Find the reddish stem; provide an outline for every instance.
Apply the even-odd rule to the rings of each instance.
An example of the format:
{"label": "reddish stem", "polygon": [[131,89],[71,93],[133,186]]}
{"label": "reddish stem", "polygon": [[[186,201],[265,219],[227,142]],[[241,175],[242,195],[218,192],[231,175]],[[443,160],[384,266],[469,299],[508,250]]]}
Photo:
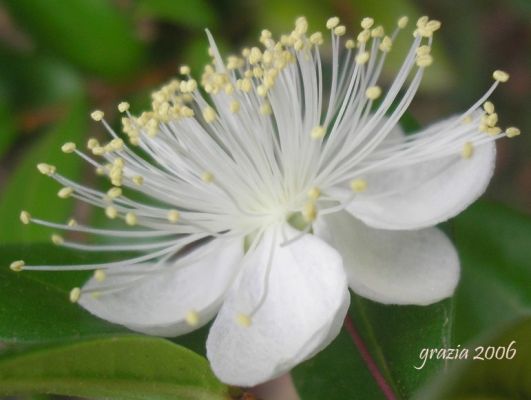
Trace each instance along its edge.
{"label": "reddish stem", "polygon": [[378,386],[385,396],[387,400],[396,400],[396,397],[392,389],[381,373],[376,363],[372,357],[355,326],[355,325],[351,317],[347,314],[344,323],[344,327],[351,337],[369,371],[375,380]]}

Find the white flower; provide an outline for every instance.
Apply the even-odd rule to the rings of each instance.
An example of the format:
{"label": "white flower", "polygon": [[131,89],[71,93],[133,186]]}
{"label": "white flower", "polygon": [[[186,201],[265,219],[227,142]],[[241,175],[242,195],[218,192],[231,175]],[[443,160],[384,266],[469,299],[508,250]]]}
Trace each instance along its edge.
{"label": "white flower", "polygon": [[485,101],[498,84],[509,78],[502,70],[494,73],[495,82],[485,95],[465,113],[440,122],[414,135],[405,136],[397,125],[419,86],[425,68],[432,63],[430,49],[433,33],[441,24],[424,17],[418,20],[412,44],[396,77],[387,90],[377,85],[384,61],[398,32],[408,23],[403,17],[389,37],[367,17],[357,38],[344,40],[345,29],[336,17],[329,20],[332,52],[331,71],[325,71],[321,58],[322,33],[307,34],[307,21],[299,17],[293,32],[275,41],[267,30],[259,37],[263,46],[243,50],[241,57],[230,56],[224,63],[210,34],[212,64],[206,67],[199,87],[186,66],[180,68],[185,78],[173,81],[153,94],[153,110],[137,117],[130,115],[128,103],[120,103],[124,129],[133,147],[127,146],[106,123],[102,111],[92,113],[92,119],[102,122],[113,138],[107,145],[89,139],[88,148],[100,161],[67,142],[62,149],[67,153],[76,153],[109,178],[113,186],[105,193],[80,185],[59,174],[52,165],[39,164],[38,169],[63,185],[59,197],[74,197],[104,209],[109,219],[122,219],[129,227],[117,230],[97,229],[70,222],[64,225],[36,219],[23,211],[20,219],[59,229],[123,238],[126,243],[99,245],[74,243],[54,234],[53,243],[86,251],[140,251],[139,257],[99,265],[27,266],[21,261],[13,263],[12,270],[95,270],[94,278],[71,292],[71,298],[97,316],[147,334],[173,336],[190,332],[215,317],[207,342],[207,353],[214,372],[226,383],[249,386],[274,378],[321,350],[338,334],[349,304],[348,286],[362,296],[384,303],[428,305],[451,295],[459,279],[459,261],[451,242],[433,226],[459,213],[484,191],[494,170],[495,139],[518,134],[517,128],[499,129],[493,104]]}

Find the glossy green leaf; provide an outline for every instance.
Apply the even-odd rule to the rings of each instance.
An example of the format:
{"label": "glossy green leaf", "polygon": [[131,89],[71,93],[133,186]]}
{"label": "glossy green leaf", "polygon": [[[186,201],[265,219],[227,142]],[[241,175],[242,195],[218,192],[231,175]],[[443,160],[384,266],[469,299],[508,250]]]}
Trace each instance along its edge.
{"label": "glossy green leaf", "polygon": [[114,334],[127,331],[125,328],[111,324],[90,314],[78,305],[69,302],[69,290],[80,285],[88,278],[90,272],[40,272],[24,271],[17,274],[8,268],[12,261],[22,259],[28,264],[37,265],[55,264],[59,265],[101,262],[105,260],[102,255],[62,249],[52,245],[35,245],[4,246],[0,248],[0,341],[12,343],[42,342],[57,341]]}
{"label": "glossy green leaf", "polygon": [[219,382],[212,373],[206,360],[189,350],[162,339],[132,336],[119,337],[98,339],[43,348],[36,348],[20,353],[9,353],[0,358],[0,395],[13,395],[43,392],[63,395],[110,399],[229,400],[228,388]]}
{"label": "glossy green leaf", "polygon": [[[502,329],[490,338],[484,337],[468,347],[470,351],[467,360],[454,360],[448,373],[440,376],[418,394],[416,400],[476,400],[527,399],[531,398],[531,318],[527,317],[512,323]],[[484,351],[476,350],[477,345],[483,347]],[[495,350],[487,350],[491,346]],[[500,359],[495,358],[497,352]],[[473,359],[478,356],[483,359]]]}
{"label": "glossy green leaf", "polygon": [[[11,145],[14,141],[16,139],[17,135],[13,113],[10,106],[7,103],[4,98],[0,98],[0,158],[7,152]],[[0,91],[0,96],[2,95]]]}
{"label": "glossy green leaf", "polygon": [[40,218],[63,222],[69,217],[74,205],[70,200],[65,202],[57,198],[56,194],[60,186],[49,178],[42,175],[36,170],[36,163],[45,162],[55,165],[60,173],[74,180],[79,180],[83,163],[80,158],[73,154],[65,154],[59,149],[64,142],[71,141],[79,143],[84,142],[85,132],[88,120],[86,104],[82,101],[78,101],[73,103],[66,118],[58,125],[32,145],[30,149],[26,152],[23,160],[12,166],[14,172],[10,177],[4,188],[3,194],[0,200],[0,243],[16,243],[48,240],[51,231],[32,225],[22,225],[19,220],[20,210],[26,210]]}
{"label": "glossy green leaf", "polygon": [[[451,326],[452,300],[447,300],[427,307],[415,306],[386,306],[352,295],[350,313],[360,335],[387,384],[399,398],[409,398],[414,391],[432,375],[443,367],[443,362],[434,362],[420,370],[413,368],[418,365],[420,351],[426,347],[439,347],[449,345],[451,336]],[[344,333],[329,347],[316,357],[295,369],[294,374],[294,381],[304,400],[328,398],[365,398],[376,399],[383,398],[383,394],[368,371],[367,365],[361,361],[358,348],[353,344],[353,340]],[[320,376],[319,383],[315,381],[315,376]],[[341,369],[336,365],[346,365]]]}
{"label": "glossy green leaf", "polygon": [[142,57],[143,49],[124,13],[120,12],[112,2],[105,0],[11,0],[4,2],[15,19],[28,33],[32,35],[32,39],[45,48],[50,49],[86,70],[108,77],[114,77],[134,71],[138,67]]}
{"label": "glossy green leaf", "polygon": [[531,217],[501,205],[485,202],[478,202],[455,219],[452,225],[452,235],[459,252],[462,263],[462,273],[460,285],[457,292],[455,332],[456,343],[465,343],[480,333],[531,312],[531,292],[529,288],[531,280]]}
{"label": "glossy green leaf", "polygon": [[205,0],[172,1],[162,0],[137,0],[137,11],[139,15],[152,17],[163,20],[176,23],[180,25],[192,28],[199,28],[204,29],[213,27],[216,21],[215,14],[210,4]]}

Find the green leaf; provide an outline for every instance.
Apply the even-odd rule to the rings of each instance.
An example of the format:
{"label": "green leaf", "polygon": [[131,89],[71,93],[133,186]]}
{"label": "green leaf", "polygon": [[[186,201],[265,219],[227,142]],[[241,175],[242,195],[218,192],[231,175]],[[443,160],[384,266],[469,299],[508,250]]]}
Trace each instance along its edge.
{"label": "green leaf", "polygon": [[228,399],[228,388],[219,382],[211,372],[207,361],[193,352],[162,339],[132,336],[98,339],[50,347],[37,348],[21,353],[7,354],[0,358],[0,395],[28,394],[41,392],[73,396],[113,399],[142,399],[219,400]]}
{"label": "green leaf", "polygon": [[17,134],[15,126],[15,122],[13,117],[13,113],[10,106],[6,102],[4,97],[0,95],[0,157],[2,157],[7,151],[16,138]]}
{"label": "green leaf", "polygon": [[80,158],[73,154],[63,154],[60,149],[63,143],[69,141],[80,143],[84,140],[87,118],[87,109],[84,101],[78,100],[71,107],[66,119],[31,147],[25,156],[9,179],[5,186],[3,195],[0,201],[0,219],[2,223],[0,227],[0,241],[4,243],[30,242],[48,240],[51,231],[33,225],[25,226],[20,223],[19,216],[21,210],[27,210],[40,218],[63,222],[68,218],[73,208],[73,203],[68,201],[61,203],[56,194],[60,186],[38,172],[36,168],[36,163],[45,162],[55,165],[60,173],[74,180],[79,180],[83,163]]}
{"label": "green leaf", "polygon": [[4,3],[19,24],[29,32],[37,43],[46,48],[50,49],[86,70],[108,77],[114,77],[134,71],[137,67],[142,58],[143,49],[129,22],[110,1],[102,0],[71,0],[67,1],[55,0],[9,0]]}
{"label": "green leaf", "polygon": [[27,264],[38,265],[54,264],[59,265],[103,262],[103,255],[69,250],[50,245],[39,244],[22,246],[0,246],[0,341],[14,343],[34,342],[38,343],[107,335],[126,332],[126,328],[111,324],[90,314],[77,304],[69,303],[69,290],[80,285],[88,278],[89,272],[41,272],[25,271],[18,273],[11,271],[8,267],[13,260],[24,259]]}
{"label": "green leaf", "polygon": [[[451,326],[452,300],[447,300],[427,307],[417,306],[386,306],[352,295],[350,314],[363,340],[387,383],[399,398],[409,398],[413,392],[433,374],[443,367],[443,362],[434,362],[420,370],[413,368],[419,365],[419,355],[422,348],[447,346],[450,344]],[[361,360],[358,349],[353,345],[353,341],[343,332],[333,344],[316,357],[296,368],[293,375],[295,383],[303,399],[308,400],[327,398],[366,398],[375,399],[384,398],[382,392],[368,372],[367,366]],[[315,376],[320,376],[319,381],[315,381]],[[344,368],[336,367],[345,364]]]}
{"label": "green leaf", "polygon": [[175,23],[192,28],[212,28],[216,22],[215,13],[208,1],[202,0],[173,1],[161,0],[137,0],[137,14],[144,16],[148,16]]}
{"label": "green leaf", "polygon": [[[531,335],[531,318],[527,317],[510,324],[489,338],[483,338],[467,348],[470,350],[467,360],[454,361],[449,372],[439,377],[419,393],[416,399],[421,400],[442,400],[450,399],[454,400],[505,399],[531,399]],[[488,359],[491,353],[486,350],[490,346],[494,347],[494,359]],[[486,351],[475,351],[476,346],[482,346]],[[474,359],[479,353],[484,360]],[[496,359],[496,350],[503,359]],[[502,348],[506,350],[497,350]]]}
{"label": "green leaf", "polygon": [[478,202],[455,219],[452,225],[452,235],[459,252],[462,263],[462,273],[460,285],[457,292],[455,333],[456,343],[464,343],[480,333],[531,312],[531,292],[528,287],[531,280],[531,217],[501,205],[485,202]]}

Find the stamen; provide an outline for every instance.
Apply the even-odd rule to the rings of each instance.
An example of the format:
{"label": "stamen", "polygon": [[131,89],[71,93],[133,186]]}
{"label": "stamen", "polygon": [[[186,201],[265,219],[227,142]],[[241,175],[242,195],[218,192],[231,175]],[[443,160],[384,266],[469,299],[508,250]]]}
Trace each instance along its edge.
{"label": "stamen", "polygon": [[252,324],[252,319],[249,315],[241,313],[238,313],[235,317],[235,319],[236,323],[242,327],[247,328],[251,326]]}
{"label": "stamen", "polygon": [[61,148],[62,152],[67,153],[73,153],[76,149],[76,144],[72,142],[70,142],[63,144],[63,146]]}
{"label": "stamen", "polygon": [[307,195],[310,200],[316,200],[320,197],[321,193],[321,192],[319,188],[314,186],[308,190]]}
{"label": "stamen", "polygon": [[352,190],[353,191],[359,193],[364,192],[367,188],[367,181],[363,179],[359,178],[357,179],[355,179],[350,182],[350,186]]}
{"label": "stamen", "polygon": [[64,242],[64,241],[63,237],[57,234],[53,234],[51,237],[51,239],[52,243],[59,246],[63,244]]}
{"label": "stamen", "polygon": [[19,272],[22,271],[25,265],[25,262],[22,260],[18,260],[13,262],[10,264],[10,269],[15,272]]}
{"label": "stamen", "polygon": [[104,118],[104,114],[103,111],[99,110],[94,110],[90,115],[93,120],[98,122],[102,120]]}
{"label": "stamen", "polygon": [[304,216],[305,221],[309,222],[313,222],[316,219],[317,215],[317,208],[315,202],[311,201],[306,203],[303,207],[302,212],[303,218]]}
{"label": "stamen", "polygon": [[73,188],[69,187],[64,187],[60,189],[57,194],[58,196],[59,197],[63,199],[69,198],[73,193],[74,192]]}
{"label": "stamen", "polygon": [[464,159],[470,159],[472,156],[474,151],[474,147],[472,143],[470,142],[466,142],[463,146],[461,154]]}
{"label": "stamen", "polygon": [[498,81],[503,83],[508,81],[509,79],[509,75],[507,72],[500,70],[496,70],[495,72],[494,70],[492,77],[493,75],[494,80]]}
{"label": "stamen", "polygon": [[25,211],[21,211],[20,216],[20,221],[24,224],[26,225],[30,223],[31,221],[31,216],[29,212]]}
{"label": "stamen", "polygon": [[52,165],[44,163],[40,163],[36,166],[40,173],[41,173],[48,176],[52,176],[55,172],[56,171],[56,167]]}
{"label": "stamen", "polygon": [[107,275],[105,271],[101,269],[98,269],[94,271],[94,278],[96,281],[101,282],[105,281]]}
{"label": "stamen", "polygon": [[200,321],[199,319],[199,315],[195,310],[191,310],[189,311],[188,311],[185,317],[186,323],[191,326],[194,327],[198,326]]}
{"label": "stamen", "polygon": [[76,287],[72,289],[69,294],[69,298],[70,302],[75,303],[77,303],[79,300],[81,296],[81,289],[78,287]]}
{"label": "stamen", "polygon": [[129,103],[124,101],[119,103],[117,108],[120,113],[124,113],[128,111],[130,107],[130,105]]}
{"label": "stamen", "polygon": [[170,210],[169,212],[168,210],[167,218],[169,222],[173,223],[177,223],[179,220],[180,219],[180,215],[179,211],[175,210]]}
{"label": "stamen", "polygon": [[510,127],[506,129],[506,133],[508,138],[512,138],[521,134],[521,132],[519,128],[515,127]]}

